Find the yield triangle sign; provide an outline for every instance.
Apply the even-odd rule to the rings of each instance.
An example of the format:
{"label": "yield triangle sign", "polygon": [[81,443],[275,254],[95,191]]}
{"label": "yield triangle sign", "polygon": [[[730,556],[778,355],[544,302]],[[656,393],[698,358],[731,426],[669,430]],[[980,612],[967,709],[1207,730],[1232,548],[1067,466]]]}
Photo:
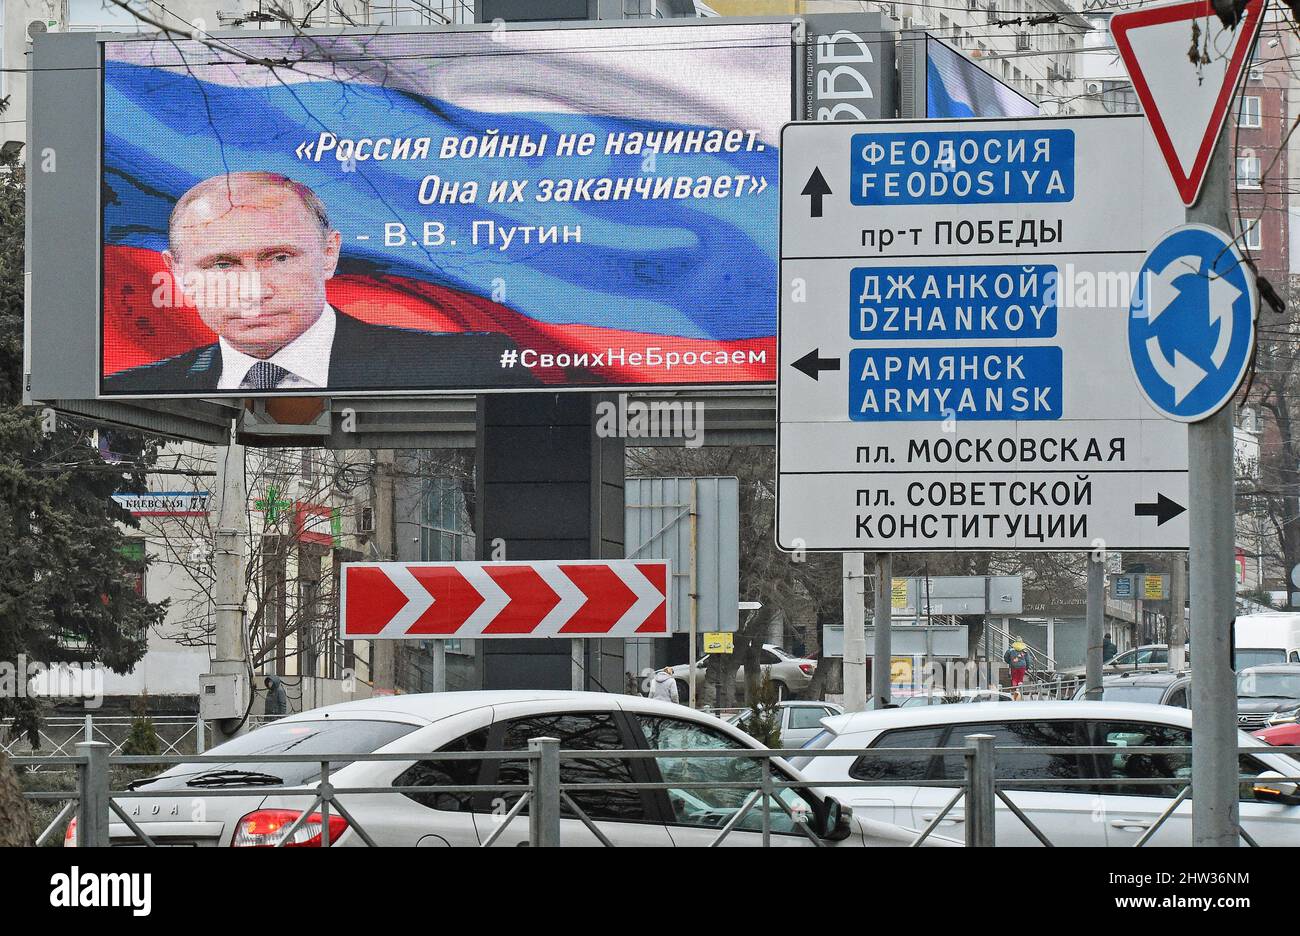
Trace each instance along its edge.
{"label": "yield triangle sign", "polygon": [[[1151,128],[1184,203],[1192,206],[1198,197],[1211,156],[1226,119],[1237,86],[1260,31],[1266,0],[1250,0],[1236,29],[1225,28],[1214,11],[1211,0],[1192,0],[1115,14],[1111,20],[1110,30]],[[1197,66],[1188,58],[1195,39],[1195,49],[1208,54],[1210,62]]]}

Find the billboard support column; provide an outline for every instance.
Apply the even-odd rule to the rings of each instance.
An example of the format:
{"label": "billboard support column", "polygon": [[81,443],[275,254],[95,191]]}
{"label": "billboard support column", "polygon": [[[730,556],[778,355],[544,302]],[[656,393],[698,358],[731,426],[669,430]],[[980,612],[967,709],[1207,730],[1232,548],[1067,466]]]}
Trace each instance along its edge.
{"label": "billboard support column", "polygon": [[[374,494],[373,508],[375,527],[374,546],[380,561],[390,561],[397,558],[396,547],[395,489],[393,475],[395,456],[393,450],[378,450],[375,455]],[[396,642],[389,640],[377,639],[371,642],[371,676],[373,692],[377,695],[392,695],[396,689]]]}
{"label": "billboard support column", "polygon": [[[624,438],[602,435],[598,430],[597,407],[615,405],[608,396],[595,394],[525,393],[479,396],[475,533],[479,560],[616,559],[624,556]],[[496,639],[477,643],[481,689],[580,689],[618,691],[624,688],[622,638],[608,638],[604,654],[598,638],[565,640]]]}

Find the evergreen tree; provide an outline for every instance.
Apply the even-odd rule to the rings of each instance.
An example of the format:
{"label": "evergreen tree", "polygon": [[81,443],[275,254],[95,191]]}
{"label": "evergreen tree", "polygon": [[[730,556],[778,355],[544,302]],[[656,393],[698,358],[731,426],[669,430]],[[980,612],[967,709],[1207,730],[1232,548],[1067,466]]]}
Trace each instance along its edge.
{"label": "evergreen tree", "polygon": [[158,756],[161,752],[160,741],[150,715],[147,695],[143,694],[132,703],[133,716],[128,736],[123,744],[122,753],[126,755],[139,756]]}
{"label": "evergreen tree", "polygon": [[[20,657],[29,662],[97,662],[124,674],[144,655],[149,628],[160,623],[166,606],[146,601],[136,590],[130,574],[139,571],[124,554],[123,524],[135,526],[134,518],[111,499],[119,491],[144,490],[138,460],[127,470],[104,461],[93,446],[95,426],[22,404],[24,319],[24,169],[12,161],[0,167],[0,660],[17,669]],[[0,700],[0,717],[13,718],[16,727],[33,736],[38,714],[32,700],[8,694]],[[26,686],[25,672],[11,674],[16,686]],[[93,310],[86,309],[87,328],[93,320]],[[43,263],[58,263],[58,256],[46,256]]]}

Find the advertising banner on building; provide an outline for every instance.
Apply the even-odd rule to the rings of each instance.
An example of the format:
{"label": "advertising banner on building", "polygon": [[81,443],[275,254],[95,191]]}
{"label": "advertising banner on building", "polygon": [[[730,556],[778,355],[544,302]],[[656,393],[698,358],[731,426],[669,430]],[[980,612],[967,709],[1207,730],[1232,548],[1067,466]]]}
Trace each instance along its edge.
{"label": "advertising banner on building", "polygon": [[103,42],[101,397],[130,397],[362,393],[772,384],[775,374],[778,131],[792,113],[790,24],[746,24],[237,37],[214,45],[150,38]]}

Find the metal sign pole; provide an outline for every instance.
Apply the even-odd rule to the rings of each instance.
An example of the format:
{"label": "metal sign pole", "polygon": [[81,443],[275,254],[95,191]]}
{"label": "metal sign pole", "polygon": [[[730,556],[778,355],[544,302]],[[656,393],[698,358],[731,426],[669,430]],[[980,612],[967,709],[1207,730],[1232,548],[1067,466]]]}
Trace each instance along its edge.
{"label": "metal sign pole", "polygon": [[842,664],[845,710],[849,712],[865,710],[868,693],[865,672],[866,644],[865,637],[865,596],[864,591],[865,557],[861,552],[845,552],[842,559],[843,571],[843,594],[844,640]]}
{"label": "metal sign pole", "polygon": [[1087,589],[1086,622],[1087,636],[1085,682],[1087,700],[1102,701],[1102,675],[1104,632],[1105,590],[1105,572],[1101,560],[1090,553],[1087,562]]}
{"label": "metal sign pole", "polygon": [[875,556],[876,580],[874,599],[874,620],[875,624],[873,654],[872,681],[872,709],[879,709],[889,704],[891,700],[892,624],[892,554],[878,552]]}
{"label": "metal sign pole", "polygon": [[[1229,403],[1212,417],[1189,425],[1190,552],[1189,564],[1193,734],[1193,842],[1195,846],[1238,847],[1239,822],[1235,675],[1231,667],[1231,626],[1235,616],[1234,563],[1233,405]],[[1228,190],[1233,171],[1225,134],[1217,142],[1199,201],[1187,210],[1186,219],[1229,231]]]}

